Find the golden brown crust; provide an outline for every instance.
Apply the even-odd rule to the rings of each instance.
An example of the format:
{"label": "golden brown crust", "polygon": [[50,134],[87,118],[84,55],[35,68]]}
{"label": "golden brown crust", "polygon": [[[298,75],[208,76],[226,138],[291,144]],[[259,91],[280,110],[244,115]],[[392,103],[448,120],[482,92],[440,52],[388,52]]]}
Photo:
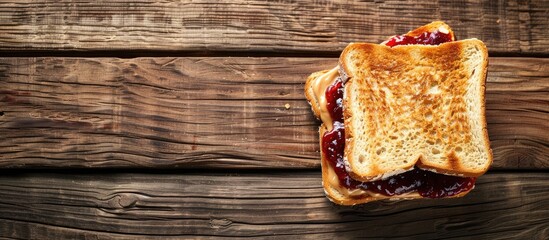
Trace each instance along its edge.
{"label": "golden brown crust", "polygon": [[[481,91],[482,117],[481,119],[482,123],[483,133],[485,141],[486,142],[484,142],[486,146],[490,146],[489,138],[487,128],[486,113],[485,108],[486,110],[486,86],[487,72],[489,60],[488,52],[487,47],[483,44],[482,44],[478,47],[482,47],[481,51],[483,55],[484,60],[482,64],[482,68],[486,70],[482,72],[482,76],[480,77],[484,80],[481,83]],[[493,161],[493,153],[491,147],[489,150],[489,159],[490,163],[489,165],[490,167]],[[489,169],[487,168],[486,168],[485,172]]]}
{"label": "golden brown crust", "polygon": [[[487,136],[484,103],[487,56],[486,48],[482,42],[473,39],[442,44],[438,46],[399,46],[392,48],[375,44],[350,44],[343,52],[340,58],[340,66],[349,78],[346,82],[344,108],[346,139],[345,155],[351,177],[363,181],[371,181],[409,170],[415,165],[425,169],[445,174],[476,177],[485,173],[493,160]],[[417,142],[412,146],[388,145],[392,150],[404,149],[411,153],[398,161],[393,160],[397,155],[389,155],[391,163],[384,163],[384,152],[390,152],[385,141],[391,141],[392,135],[399,139],[397,135],[402,133],[400,123],[406,131],[412,131],[411,136],[427,143]],[[481,160],[473,161],[471,156],[465,157],[474,147],[475,134],[471,129],[471,109],[478,109],[482,131],[481,146],[489,154],[486,161]],[[465,97],[468,87],[478,81],[482,86],[482,92],[469,98],[481,98],[481,106],[472,106]],[[467,57],[464,52],[472,50],[476,54],[480,51],[482,66],[473,68],[465,65]],[[480,72],[481,82],[474,78],[475,71]],[[430,146],[440,147],[432,152],[426,152]],[[458,151],[466,152],[459,157]],[[363,129],[359,133],[355,133],[356,129]],[[406,145],[409,140],[403,140]]]}

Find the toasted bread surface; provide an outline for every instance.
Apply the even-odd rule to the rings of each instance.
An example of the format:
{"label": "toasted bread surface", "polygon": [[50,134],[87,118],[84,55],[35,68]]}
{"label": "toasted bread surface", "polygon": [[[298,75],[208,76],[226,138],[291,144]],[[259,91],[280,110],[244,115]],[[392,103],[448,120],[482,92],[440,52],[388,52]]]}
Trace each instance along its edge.
{"label": "toasted bread surface", "polygon": [[487,51],[485,45],[479,40],[471,39],[461,41],[445,43],[438,46],[410,45],[391,48],[376,44],[358,43],[349,45],[343,52],[340,58],[340,66],[348,79],[345,84],[344,111],[346,139],[345,156],[348,171],[353,178],[363,181],[371,181],[397,174],[411,169],[416,165],[421,168],[441,173],[464,176],[479,176],[487,170],[493,160],[486,128],[484,97],[487,62]]}
{"label": "toasted bread surface", "polygon": [[[311,105],[312,109],[314,113],[317,118],[322,120],[321,115],[320,99],[315,93],[314,86],[319,80],[318,78],[334,69],[324,70],[312,73],[307,79],[305,85],[305,94],[308,101]],[[426,32],[431,32],[438,31],[449,34],[452,40],[455,40],[455,36],[453,30],[445,23],[441,21],[435,21],[417,28],[406,33],[405,36],[409,36],[416,37]],[[385,41],[381,43],[383,45],[393,37],[390,37]]]}
{"label": "toasted bread surface", "polygon": [[[334,69],[329,69],[312,73],[307,79],[305,83],[305,96],[311,107],[316,117],[321,120],[326,121],[329,126],[331,119],[322,119],[323,112],[321,104],[322,104],[322,96],[319,96],[319,89],[324,89],[329,85],[327,79],[320,79]],[[408,32],[404,36],[416,37],[426,32],[431,32],[438,31],[449,34],[452,40],[455,40],[454,31],[445,23],[441,21],[435,21],[417,28]],[[393,37],[390,37],[385,41],[381,43],[383,45]],[[335,77],[332,76],[332,82],[335,81]],[[336,71],[340,67],[336,66],[335,69]]]}

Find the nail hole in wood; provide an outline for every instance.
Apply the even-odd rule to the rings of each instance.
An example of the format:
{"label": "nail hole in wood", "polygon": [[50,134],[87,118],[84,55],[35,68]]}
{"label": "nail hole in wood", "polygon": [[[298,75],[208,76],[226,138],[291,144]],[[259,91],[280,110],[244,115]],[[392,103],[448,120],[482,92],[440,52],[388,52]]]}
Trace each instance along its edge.
{"label": "nail hole in wood", "polygon": [[0,111],[0,117],[4,116],[4,112],[2,111]]}

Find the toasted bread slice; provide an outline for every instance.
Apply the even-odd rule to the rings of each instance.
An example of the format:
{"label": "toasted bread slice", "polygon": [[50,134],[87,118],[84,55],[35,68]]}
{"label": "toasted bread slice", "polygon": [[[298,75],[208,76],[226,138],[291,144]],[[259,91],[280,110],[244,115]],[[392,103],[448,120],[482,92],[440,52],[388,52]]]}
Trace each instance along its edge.
{"label": "toasted bread slice", "polygon": [[362,43],[351,44],[345,48],[340,58],[340,65],[347,78],[343,103],[346,139],[345,158],[347,170],[353,178],[363,181],[372,181],[410,170],[416,165],[420,168],[446,174],[473,177],[485,173],[493,160],[487,133],[485,114],[485,83],[488,57],[485,45],[476,38],[462,41],[445,43],[437,46],[412,45],[390,48],[382,45]]}
{"label": "toasted bread slice", "polygon": [[[315,115],[318,119],[329,121],[329,122],[324,124],[331,124],[331,121],[326,119],[322,119],[321,114],[321,104],[320,102],[322,97],[315,93],[314,85],[320,83],[319,78],[326,73],[333,69],[328,70],[324,70],[312,73],[307,79],[305,86],[305,94],[307,99],[311,105],[313,111]],[[441,21],[435,21],[417,28],[408,32],[404,36],[416,37],[426,32],[431,32],[438,31],[449,34],[452,40],[455,40],[455,36],[453,30],[445,23]],[[323,87],[324,89],[331,84],[331,82],[327,85],[325,81],[319,88]],[[381,43],[383,45],[395,36],[392,36],[385,41]],[[336,71],[340,68],[337,65],[335,69]]]}

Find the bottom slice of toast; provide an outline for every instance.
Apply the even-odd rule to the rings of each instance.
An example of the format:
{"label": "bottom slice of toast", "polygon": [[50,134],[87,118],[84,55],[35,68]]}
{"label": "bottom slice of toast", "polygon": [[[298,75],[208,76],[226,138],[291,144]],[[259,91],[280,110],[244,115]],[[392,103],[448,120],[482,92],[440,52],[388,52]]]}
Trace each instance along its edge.
{"label": "bottom slice of toast", "polygon": [[[321,149],[321,154],[322,182],[323,188],[326,195],[329,200],[337,204],[350,206],[380,200],[401,200],[420,199],[424,198],[416,192],[411,192],[404,194],[392,196],[387,196],[360,189],[351,190],[341,185],[337,176],[325,156]],[[319,132],[320,144],[322,144],[322,139],[327,129],[323,123],[320,127]],[[469,190],[450,197],[444,197],[447,198],[452,198],[461,197],[469,193],[473,188]]]}

